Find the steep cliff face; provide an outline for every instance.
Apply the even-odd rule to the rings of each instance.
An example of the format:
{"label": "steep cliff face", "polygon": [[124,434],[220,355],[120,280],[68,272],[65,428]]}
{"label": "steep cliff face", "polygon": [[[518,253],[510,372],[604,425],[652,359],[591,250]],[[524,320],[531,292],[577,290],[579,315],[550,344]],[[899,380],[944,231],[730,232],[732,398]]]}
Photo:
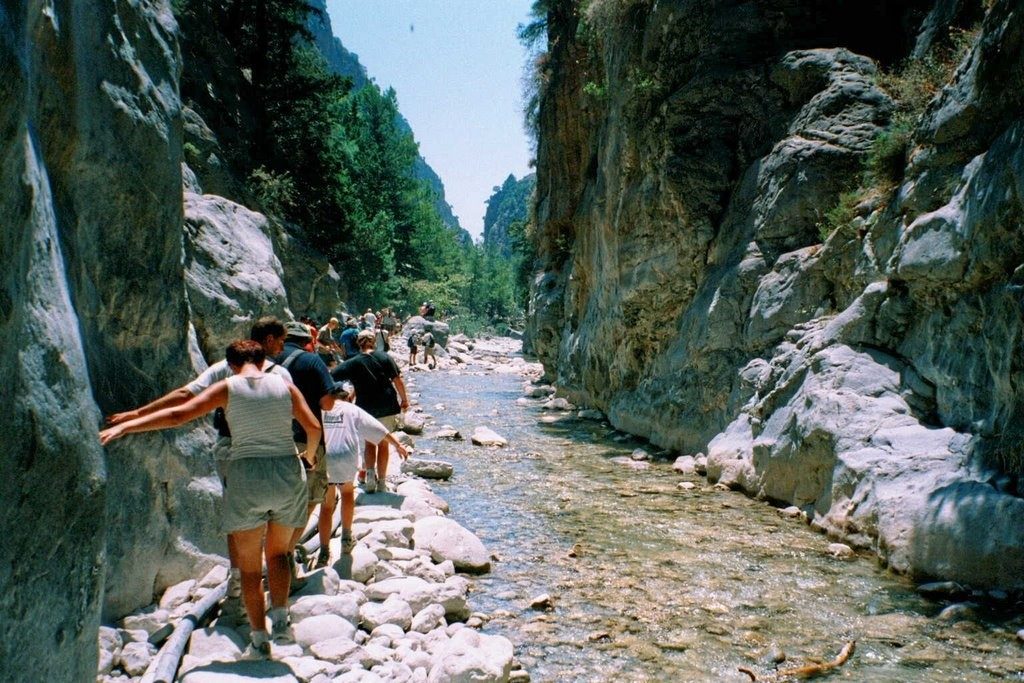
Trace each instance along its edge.
{"label": "steep cliff face", "polygon": [[[172,16],[164,3],[89,5],[29,1],[0,11],[0,57],[5,84],[0,94],[0,152],[4,168],[0,207],[4,275],[0,289],[0,325],[8,346],[0,361],[9,391],[0,426],[5,439],[0,588],[3,618],[0,670],[5,680],[88,680],[96,674],[96,631],[105,576],[125,559],[120,540],[106,534],[105,518],[122,503],[126,512],[164,493],[156,474],[161,458],[121,448],[105,462],[95,434],[101,412],[115,395],[140,399],[155,387],[177,383],[187,370],[185,304],[181,268],[181,127],[177,86],[179,63]],[[152,534],[156,543],[168,533],[157,512],[140,518],[127,514],[125,535]]]}
{"label": "steep cliff face", "polygon": [[484,218],[483,231],[483,240],[485,245],[495,247],[505,257],[511,256],[513,249],[510,233],[510,229],[514,223],[527,221],[536,181],[536,174],[530,174],[518,180],[511,173],[500,186],[496,186],[492,195],[487,201],[487,207]]}
{"label": "steep cliff face", "polygon": [[710,476],[765,498],[802,505],[820,528],[876,550],[898,569],[992,585],[1024,585],[1024,534],[1018,529],[1024,503],[1018,496],[1022,368],[1020,267],[1022,260],[1021,15],[1018,2],[992,2],[972,50],[914,126],[910,151],[892,185],[864,181],[864,158],[874,158],[897,105],[879,85],[878,64],[891,66],[935,37],[917,33],[953,17],[977,17],[958,3],[719,3],[594,1],[582,16],[571,3],[557,3],[549,19],[549,52],[540,117],[537,209],[542,269],[535,280],[529,333],[533,347],[566,394],[605,410],[614,424],[674,450],[708,450]]}

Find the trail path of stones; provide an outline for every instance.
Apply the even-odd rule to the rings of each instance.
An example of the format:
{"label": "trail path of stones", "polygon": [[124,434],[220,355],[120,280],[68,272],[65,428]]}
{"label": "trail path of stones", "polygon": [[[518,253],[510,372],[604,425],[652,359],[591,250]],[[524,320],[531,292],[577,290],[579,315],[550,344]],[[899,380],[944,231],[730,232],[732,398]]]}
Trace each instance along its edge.
{"label": "trail path of stones", "polygon": [[[471,575],[490,571],[491,555],[473,533],[448,516],[448,504],[431,490],[427,479],[447,479],[453,473],[450,463],[415,459],[415,455],[402,466],[402,474],[389,476],[390,493],[358,493],[353,530],[357,543],[350,555],[341,554],[338,505],[329,567],[307,572],[307,585],[290,596],[289,611],[296,643],[274,645],[269,661],[244,658],[250,628],[244,615],[215,608],[195,625],[173,679],[185,683],[240,683],[244,681],[322,683],[329,681],[529,681],[529,674],[515,662],[512,643],[505,637],[483,633],[489,615],[473,612],[467,599],[472,587]],[[202,600],[216,590],[223,593],[227,577],[226,562],[203,576],[169,587],[156,603],[100,630],[98,683],[155,682],[175,625],[186,622]],[[454,354],[439,354],[439,370],[472,363],[513,372],[532,370],[509,362],[499,349],[482,348],[474,354],[472,340],[453,338]],[[403,423],[407,433],[422,433],[425,418],[415,401]],[[318,545],[315,514],[303,537],[303,545],[314,552]],[[425,366],[406,368],[406,383],[413,392],[415,372],[426,371]],[[401,432],[398,436],[410,445],[413,438]]]}

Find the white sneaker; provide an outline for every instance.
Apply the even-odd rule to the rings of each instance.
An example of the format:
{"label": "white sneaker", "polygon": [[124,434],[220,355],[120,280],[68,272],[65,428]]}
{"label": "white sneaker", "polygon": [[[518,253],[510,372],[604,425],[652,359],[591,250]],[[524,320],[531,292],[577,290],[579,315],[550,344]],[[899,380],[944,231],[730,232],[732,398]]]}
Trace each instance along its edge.
{"label": "white sneaker", "polygon": [[251,641],[243,654],[243,659],[258,660],[265,660],[271,658],[271,645],[269,637],[266,631],[252,631],[250,636]]}
{"label": "white sneaker", "polygon": [[290,644],[295,642],[290,623],[290,619],[286,607],[271,609],[268,615],[272,624],[270,639],[277,644]]}

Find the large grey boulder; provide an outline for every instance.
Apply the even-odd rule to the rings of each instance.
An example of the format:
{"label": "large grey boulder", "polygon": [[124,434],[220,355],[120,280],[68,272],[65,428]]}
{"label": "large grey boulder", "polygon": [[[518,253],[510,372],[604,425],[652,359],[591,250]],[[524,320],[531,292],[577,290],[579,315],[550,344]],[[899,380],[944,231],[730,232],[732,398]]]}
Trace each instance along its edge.
{"label": "large grey boulder", "polygon": [[413,539],[416,548],[428,550],[434,562],[452,561],[457,570],[475,573],[484,573],[490,570],[490,554],[477,536],[453,520],[446,517],[428,517],[415,521]]}
{"label": "large grey boulder", "polygon": [[472,629],[467,628],[457,631],[451,638],[435,655],[433,659],[434,663],[429,672],[427,680],[432,683],[484,683],[500,683],[508,680],[511,670],[513,655],[513,646],[509,640],[501,636],[484,635]]}
{"label": "large grey boulder", "polygon": [[437,320],[429,320],[417,315],[409,318],[404,324],[402,330],[403,335],[420,334],[427,331],[432,333],[436,343],[442,347],[447,345],[450,328],[448,324]]}
{"label": "large grey boulder", "polygon": [[187,193],[184,198],[185,218],[184,262],[186,283],[193,322],[200,347],[207,358],[221,359],[227,344],[234,340],[248,337],[252,322],[264,315],[275,315],[285,320],[292,318],[283,282],[283,269],[273,247],[266,217],[222,197]]}

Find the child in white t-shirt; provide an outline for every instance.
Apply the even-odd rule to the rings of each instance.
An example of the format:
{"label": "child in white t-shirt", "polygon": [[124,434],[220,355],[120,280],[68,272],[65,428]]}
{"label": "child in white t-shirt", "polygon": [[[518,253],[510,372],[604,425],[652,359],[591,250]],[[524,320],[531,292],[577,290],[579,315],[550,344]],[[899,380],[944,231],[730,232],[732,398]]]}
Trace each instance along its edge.
{"label": "child in white t-shirt", "polygon": [[[322,417],[329,488],[326,496],[336,496],[339,487],[341,492],[342,552],[348,555],[354,546],[352,531],[354,512],[354,479],[358,469],[358,460],[366,442],[377,444],[389,442],[403,459],[408,458],[408,452],[403,445],[394,438],[383,424],[364,410],[353,403],[355,395],[352,385],[348,382],[335,384],[330,394],[331,400],[322,403]],[[329,549],[322,547],[315,566],[325,566],[329,561]]]}

